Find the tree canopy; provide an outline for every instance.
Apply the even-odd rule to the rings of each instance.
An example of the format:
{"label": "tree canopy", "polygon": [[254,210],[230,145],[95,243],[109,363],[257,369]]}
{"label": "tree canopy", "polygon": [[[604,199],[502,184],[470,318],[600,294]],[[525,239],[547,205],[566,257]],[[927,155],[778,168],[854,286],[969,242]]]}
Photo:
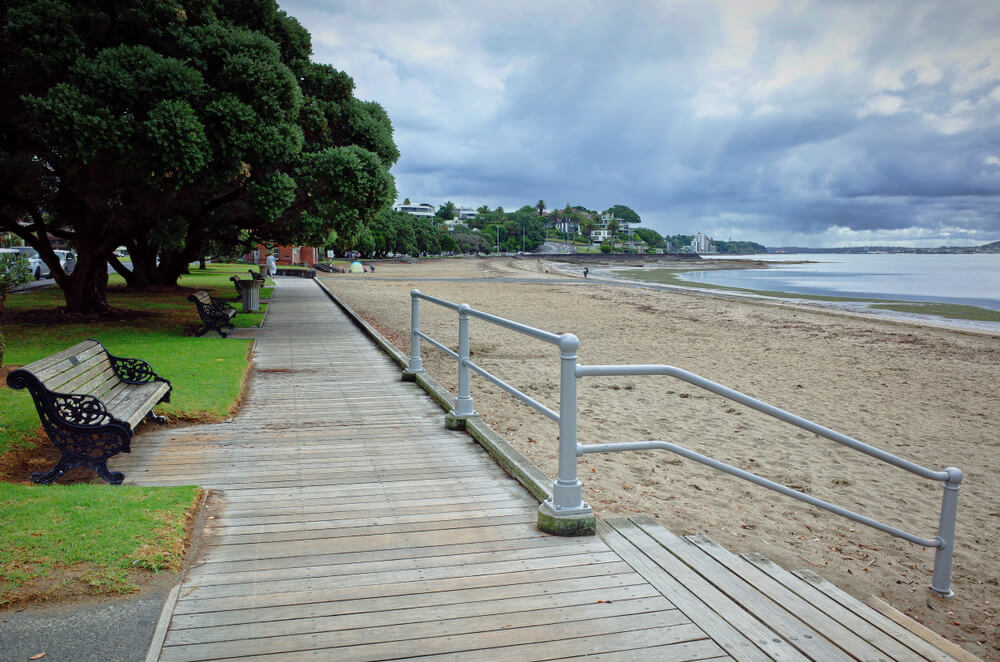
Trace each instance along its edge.
{"label": "tree canopy", "polygon": [[641,224],[641,219],[637,213],[627,206],[616,204],[606,211],[606,213],[611,213],[614,217],[623,221],[631,225],[634,224]]}
{"label": "tree canopy", "polygon": [[[128,245],[132,266],[121,269],[130,285],[173,284],[189,262],[199,257],[209,242],[323,243],[332,234],[356,234],[395,199],[395,185],[388,169],[398,158],[389,118],[380,105],[354,98],[352,78],[330,66],[312,63],[310,34],[271,0],[201,0],[183,5],[171,0],[136,3],[123,0],[8,0],[2,17],[0,125],[0,230],[13,232],[39,251],[64,291],[70,312],[99,312],[106,309],[107,264],[117,246]],[[49,244],[49,234],[72,241],[79,257],[74,274],[64,274]]]}

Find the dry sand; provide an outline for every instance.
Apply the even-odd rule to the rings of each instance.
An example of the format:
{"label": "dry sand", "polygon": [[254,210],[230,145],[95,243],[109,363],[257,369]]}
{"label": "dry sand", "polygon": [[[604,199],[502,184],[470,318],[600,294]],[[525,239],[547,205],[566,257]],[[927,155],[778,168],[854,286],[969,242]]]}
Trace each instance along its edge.
{"label": "dry sand", "polygon": [[[661,451],[591,455],[578,462],[585,498],[600,516],[646,512],[678,534],[704,533],[737,553],[760,552],[788,569],[809,568],[858,597],[874,595],[984,659],[1000,660],[1000,553],[997,546],[1000,523],[1000,336],[912,325],[806,308],[610,285],[555,274],[552,266],[534,259],[472,258],[378,265],[376,273],[323,276],[332,290],[406,352],[412,288],[557,333],[571,332],[579,336],[581,364],[664,363],[686,369],[935,470],[958,465],[966,474],[960,495],[952,600],[937,599],[928,589],[934,552]],[[668,377],[579,379],[579,436],[581,443],[660,439],[676,443],[927,538],[936,535],[941,486]],[[558,406],[558,349],[478,320],[472,320],[473,361],[553,408]],[[473,396],[477,412],[551,477],[556,473],[557,425],[473,375]],[[452,311],[424,304],[420,326],[433,337],[457,348],[457,319]],[[424,367],[454,394],[457,383],[455,362],[425,343]]]}

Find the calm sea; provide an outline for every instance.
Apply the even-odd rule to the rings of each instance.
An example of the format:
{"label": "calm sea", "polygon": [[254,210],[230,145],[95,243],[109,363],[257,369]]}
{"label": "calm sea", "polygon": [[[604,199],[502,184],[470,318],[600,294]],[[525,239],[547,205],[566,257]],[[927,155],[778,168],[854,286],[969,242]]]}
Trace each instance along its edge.
{"label": "calm sea", "polygon": [[[753,258],[775,263],[771,268],[687,272],[682,277],[688,280],[736,288],[816,295],[962,304],[982,307],[1000,311],[1000,254],[801,254],[769,254]],[[810,261],[802,264],[782,264],[796,261]]]}

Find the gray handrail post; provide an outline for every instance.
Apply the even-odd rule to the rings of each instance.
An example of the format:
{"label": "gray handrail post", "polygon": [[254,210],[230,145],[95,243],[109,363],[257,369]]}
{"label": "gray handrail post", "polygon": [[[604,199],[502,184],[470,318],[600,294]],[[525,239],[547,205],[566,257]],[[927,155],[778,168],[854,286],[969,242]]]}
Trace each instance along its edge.
{"label": "gray handrail post", "polygon": [[957,506],[960,484],[963,478],[963,473],[959,468],[950,467],[944,470],[950,476],[944,485],[939,523],[938,538],[941,542],[935,553],[934,568],[930,589],[942,597],[950,598],[954,595],[950,585],[951,581],[955,530],[957,515]]}
{"label": "gray handrail post", "polygon": [[458,363],[458,394],[455,407],[450,413],[450,417],[456,419],[463,419],[477,415],[473,407],[473,398],[471,397],[470,374],[468,363],[470,357],[469,316],[470,305],[462,303],[459,307],[459,336]]}
{"label": "gray handrail post", "polygon": [[407,367],[403,372],[403,381],[414,381],[417,373],[423,372],[422,361],[420,354],[419,315],[419,289],[413,289],[410,294],[411,298],[411,310],[410,353]]}
{"label": "gray handrail post", "polygon": [[561,535],[593,535],[596,531],[596,521],[591,507],[582,500],[582,485],[578,478],[577,467],[578,446],[577,433],[577,395],[576,380],[578,339],[575,335],[567,333],[559,337],[560,357],[560,387],[558,473],[553,485],[552,496],[539,506],[538,527],[545,532]]}

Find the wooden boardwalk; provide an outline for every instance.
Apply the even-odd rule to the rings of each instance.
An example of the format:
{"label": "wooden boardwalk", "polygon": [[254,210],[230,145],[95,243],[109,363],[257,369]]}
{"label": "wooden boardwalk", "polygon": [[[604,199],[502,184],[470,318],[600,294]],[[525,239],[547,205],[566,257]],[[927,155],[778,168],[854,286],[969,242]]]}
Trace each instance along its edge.
{"label": "wooden boardwalk", "polygon": [[399,381],[399,372],[310,281],[283,277],[276,288],[263,329],[256,330],[255,371],[244,411],[228,423],[142,432],[130,456],[118,456],[112,464],[134,484],[198,484],[223,493],[224,511],[208,528],[201,563],[188,572],[166,611],[148,658],[168,662],[207,660],[578,660],[950,660],[945,653],[812,575],[791,575],[763,559],[735,557],[705,538],[679,539],[649,519],[602,521],[600,537],[565,539],[542,534],[534,527],[537,503],[466,434],[444,430],[441,410],[413,384]]}

